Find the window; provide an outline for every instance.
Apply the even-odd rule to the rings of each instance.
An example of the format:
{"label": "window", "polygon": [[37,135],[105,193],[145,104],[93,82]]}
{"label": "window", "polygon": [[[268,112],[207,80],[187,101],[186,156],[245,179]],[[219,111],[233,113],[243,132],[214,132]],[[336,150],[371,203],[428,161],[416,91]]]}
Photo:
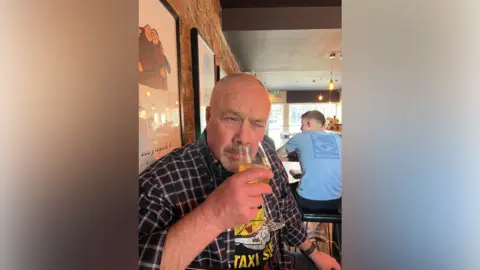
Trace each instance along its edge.
{"label": "window", "polygon": [[281,132],[282,134],[284,123],[283,125],[284,115],[284,104],[272,104],[272,105],[269,118],[269,122],[267,131],[267,135],[274,140],[275,145],[277,148],[281,146]]}
{"label": "window", "polygon": [[201,133],[203,133],[206,127],[206,106],[201,106],[200,111],[200,126],[201,124],[200,129]]}
{"label": "window", "polygon": [[332,117],[337,115],[337,103],[303,103],[299,104],[289,104],[289,126],[288,131],[291,133],[299,133],[301,126],[301,115],[308,111],[313,110],[317,110],[323,113],[326,118]]}
{"label": "window", "polygon": [[269,127],[279,127],[283,126],[283,113],[284,105],[282,104],[272,104],[271,110],[269,118]]}

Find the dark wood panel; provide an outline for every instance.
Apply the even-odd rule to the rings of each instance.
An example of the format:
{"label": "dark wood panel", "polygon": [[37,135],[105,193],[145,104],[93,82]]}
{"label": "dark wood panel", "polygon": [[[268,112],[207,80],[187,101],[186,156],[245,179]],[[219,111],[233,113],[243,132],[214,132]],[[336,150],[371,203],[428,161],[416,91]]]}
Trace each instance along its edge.
{"label": "dark wood panel", "polygon": [[266,8],[279,7],[321,7],[334,6],[339,7],[343,4],[341,0],[221,0],[220,2],[223,9],[234,8],[257,8],[262,7]]}
{"label": "dark wood panel", "polygon": [[283,30],[306,29],[340,29],[342,25],[342,14],[341,7],[283,7],[279,8],[248,8],[226,9],[222,9],[222,27],[223,31],[242,31],[265,30]]}
{"label": "dark wood panel", "polygon": [[[295,90],[293,91],[287,91],[286,100],[287,103],[319,103],[338,102],[340,101],[341,91],[337,90],[330,91],[326,90],[318,91],[301,91]],[[319,101],[318,97],[321,95],[323,99]]]}

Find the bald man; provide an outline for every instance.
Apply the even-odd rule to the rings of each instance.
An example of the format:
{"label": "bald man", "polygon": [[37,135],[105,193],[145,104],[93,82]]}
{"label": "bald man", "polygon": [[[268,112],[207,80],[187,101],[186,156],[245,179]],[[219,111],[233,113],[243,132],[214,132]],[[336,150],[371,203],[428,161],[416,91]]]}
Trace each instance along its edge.
{"label": "bald man", "polygon": [[[260,82],[251,75],[243,74],[232,74],[219,81],[213,90],[209,106],[206,110],[207,126],[201,138],[196,142],[175,150],[155,162],[140,175],[139,222],[140,269],[180,270],[192,266],[203,268],[244,269],[293,269],[289,257],[285,255],[284,244],[298,247],[314,262],[318,269],[341,269],[335,259],[317,250],[307,237],[298,207],[288,185],[288,177],[273,148],[263,141],[271,105],[266,90]],[[256,168],[238,172],[238,146],[248,146],[253,157],[257,152],[259,143],[264,147],[271,164],[271,170]],[[255,230],[263,220],[262,194],[272,194],[276,196],[268,196],[268,205],[276,216],[282,215],[286,227],[276,231]],[[248,183],[260,178],[272,179],[269,184],[259,183]]]}

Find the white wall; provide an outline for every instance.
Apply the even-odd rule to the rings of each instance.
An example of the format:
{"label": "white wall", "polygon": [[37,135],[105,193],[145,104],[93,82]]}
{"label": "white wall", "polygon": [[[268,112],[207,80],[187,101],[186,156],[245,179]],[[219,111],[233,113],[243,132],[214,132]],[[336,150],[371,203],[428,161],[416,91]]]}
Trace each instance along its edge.
{"label": "white wall", "polygon": [[[480,269],[479,243],[480,213],[479,129],[480,65],[479,47],[480,2],[475,0],[442,1],[394,0],[343,0],[343,60],[342,64],[343,96],[343,154],[344,218],[343,223],[344,269],[386,269],[390,270],[411,269]],[[463,106],[451,111],[452,91]]]}

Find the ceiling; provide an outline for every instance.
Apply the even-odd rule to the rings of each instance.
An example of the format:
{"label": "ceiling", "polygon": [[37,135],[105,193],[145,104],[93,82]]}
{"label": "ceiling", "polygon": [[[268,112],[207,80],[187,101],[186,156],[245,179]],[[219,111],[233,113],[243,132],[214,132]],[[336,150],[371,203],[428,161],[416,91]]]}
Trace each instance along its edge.
{"label": "ceiling", "polygon": [[[341,89],[341,62],[340,58],[342,46],[341,21],[341,0],[221,0],[222,8],[222,20],[223,30],[227,41],[242,70],[252,72],[271,90],[326,90],[331,77],[335,82],[335,89]],[[333,51],[338,56],[330,60],[329,56]]]}
{"label": "ceiling", "polygon": [[308,30],[277,30],[245,31],[231,31],[224,34],[237,60],[244,71],[253,71],[262,82],[271,90],[321,90],[326,89],[331,78],[330,72],[332,69],[332,77],[336,85],[336,89],[341,88],[341,60],[337,57],[331,60],[329,56],[333,51],[340,55],[341,49],[341,29],[310,29]]}

